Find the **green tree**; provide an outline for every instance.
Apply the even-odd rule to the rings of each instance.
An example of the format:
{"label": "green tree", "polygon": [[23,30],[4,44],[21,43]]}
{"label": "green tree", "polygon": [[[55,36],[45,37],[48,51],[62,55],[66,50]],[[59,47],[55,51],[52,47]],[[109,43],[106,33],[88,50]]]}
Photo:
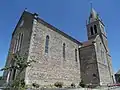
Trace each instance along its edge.
{"label": "green tree", "polygon": [[8,87],[13,88],[16,90],[24,90],[25,88],[25,84],[24,79],[21,79],[20,76],[23,71],[28,67],[31,66],[31,63],[36,61],[32,60],[27,61],[27,59],[25,55],[21,56],[20,55],[19,53],[16,54],[12,54],[11,57],[12,55],[12,60],[10,60],[14,63],[10,66],[7,66],[2,69],[1,70],[1,71],[10,70],[17,70],[18,74],[17,72],[15,79],[12,81],[10,86]]}
{"label": "green tree", "polygon": [[53,84],[55,85],[54,86],[61,88],[62,88],[63,84],[63,82],[57,82]]}
{"label": "green tree", "polygon": [[0,76],[0,80],[2,80],[2,76]]}
{"label": "green tree", "polygon": [[83,87],[84,89],[85,85],[83,81],[82,79],[81,82],[80,81],[79,86]]}

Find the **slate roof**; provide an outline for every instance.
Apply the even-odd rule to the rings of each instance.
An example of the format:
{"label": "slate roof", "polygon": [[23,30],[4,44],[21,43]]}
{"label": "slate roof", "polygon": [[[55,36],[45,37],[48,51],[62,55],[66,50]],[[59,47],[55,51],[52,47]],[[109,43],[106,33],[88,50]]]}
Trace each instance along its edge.
{"label": "slate roof", "polygon": [[42,19],[38,17],[37,20],[41,23],[49,28],[50,28],[55,31],[67,38],[74,42],[78,44],[83,44],[81,42],[70,36],[57,28],[52,25],[48,23]]}
{"label": "slate roof", "polygon": [[[37,16],[36,20],[47,27],[57,32],[67,38],[76,43],[81,45],[82,43],[74,38],[65,33],[52,25],[43,20],[42,18],[38,17]],[[38,15],[35,13],[33,14],[29,12],[25,11],[23,12],[28,13],[34,16],[34,15]]]}
{"label": "slate roof", "polygon": [[[48,23],[39,17],[38,17],[35,19],[47,27],[57,32],[70,40],[80,45],[82,45],[82,43],[69,35],[60,30],[52,25]],[[34,19],[36,17],[34,16],[39,14],[28,12],[29,11],[24,11],[20,19],[22,18],[24,14],[30,15],[33,16]],[[18,24],[16,26],[14,32],[13,30],[13,35],[11,36],[13,36],[19,23],[18,21]],[[20,20],[19,19],[19,21],[20,21]]]}

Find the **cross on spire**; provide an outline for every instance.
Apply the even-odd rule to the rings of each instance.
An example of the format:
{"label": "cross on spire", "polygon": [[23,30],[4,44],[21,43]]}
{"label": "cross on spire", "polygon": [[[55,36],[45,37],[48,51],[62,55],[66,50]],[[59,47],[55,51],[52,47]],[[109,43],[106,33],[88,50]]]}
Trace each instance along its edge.
{"label": "cross on spire", "polygon": [[90,2],[91,10],[93,7],[92,2]]}
{"label": "cross on spire", "polygon": [[93,5],[92,1],[94,0],[89,0],[91,11],[93,7]]}

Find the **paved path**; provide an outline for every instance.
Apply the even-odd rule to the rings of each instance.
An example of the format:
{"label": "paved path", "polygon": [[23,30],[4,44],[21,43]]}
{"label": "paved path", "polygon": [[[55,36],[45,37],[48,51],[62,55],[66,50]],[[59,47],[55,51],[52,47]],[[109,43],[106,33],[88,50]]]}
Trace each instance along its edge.
{"label": "paved path", "polygon": [[115,87],[117,88],[110,89],[113,90],[120,90],[120,87]]}

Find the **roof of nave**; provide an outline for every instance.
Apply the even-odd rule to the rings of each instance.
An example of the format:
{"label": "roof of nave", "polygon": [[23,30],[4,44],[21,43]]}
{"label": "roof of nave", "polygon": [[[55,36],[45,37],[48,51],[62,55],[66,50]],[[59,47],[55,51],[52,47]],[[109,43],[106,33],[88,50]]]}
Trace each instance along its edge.
{"label": "roof of nave", "polygon": [[[41,23],[47,27],[57,32],[67,38],[76,43],[81,45],[82,43],[69,35],[60,30],[52,25],[48,23],[39,17],[35,17],[37,21]],[[35,13],[33,14],[27,11],[24,11],[24,13],[28,13],[32,15],[38,15]]]}
{"label": "roof of nave", "polygon": [[86,41],[82,42],[82,47],[84,47],[92,45],[94,43],[94,39],[93,39]]}

